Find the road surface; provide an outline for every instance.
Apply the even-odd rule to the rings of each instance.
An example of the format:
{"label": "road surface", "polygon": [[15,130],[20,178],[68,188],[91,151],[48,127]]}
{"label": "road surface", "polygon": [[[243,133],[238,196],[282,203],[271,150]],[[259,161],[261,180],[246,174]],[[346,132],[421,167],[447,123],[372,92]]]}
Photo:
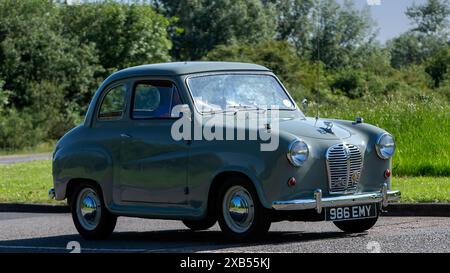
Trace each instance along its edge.
{"label": "road surface", "polygon": [[51,153],[39,153],[37,154],[32,154],[18,155],[14,155],[0,156],[0,164],[12,164],[21,162],[25,162],[37,160],[50,160],[51,158]]}
{"label": "road surface", "polygon": [[450,252],[450,218],[424,217],[384,217],[380,219],[376,226],[367,233],[348,235],[338,230],[332,223],[320,222],[315,223],[295,222],[286,222],[274,223],[266,239],[256,243],[231,243],[224,239],[217,224],[208,231],[194,232],[189,230],[179,221],[150,220],[120,217],[115,232],[108,240],[100,241],[85,241],[78,234],[72,223],[71,214],[0,213],[0,252],[69,252],[73,250],[72,246],[83,252],[329,252],[334,253],[363,252]]}

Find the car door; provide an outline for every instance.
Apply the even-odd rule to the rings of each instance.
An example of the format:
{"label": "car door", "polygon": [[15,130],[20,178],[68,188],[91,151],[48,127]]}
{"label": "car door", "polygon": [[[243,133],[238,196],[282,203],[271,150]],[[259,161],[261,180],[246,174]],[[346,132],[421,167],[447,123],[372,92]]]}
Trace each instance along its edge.
{"label": "car door", "polygon": [[[96,107],[95,116],[92,128],[89,133],[89,137],[83,148],[91,151],[91,154],[95,154],[102,158],[107,157],[109,162],[108,166],[99,166],[92,162],[92,171],[97,173],[99,169],[107,169],[108,171],[100,174],[107,185],[113,185],[115,179],[118,173],[118,168],[120,161],[120,149],[122,140],[121,135],[123,128],[126,128],[129,121],[126,115],[127,111],[128,84],[125,82],[117,82],[106,88],[100,97],[99,102]],[[112,191],[111,187],[104,187],[106,196]],[[102,151],[99,153],[94,153],[94,151]]]}
{"label": "car door", "polygon": [[171,117],[171,109],[176,105],[181,104],[179,93],[174,83],[167,80],[138,80],[133,83],[130,106],[130,115],[131,121],[128,127],[122,133],[123,138],[121,146],[120,172],[119,176],[121,202],[167,203],[174,204],[185,204],[187,200],[187,171],[188,147],[185,142],[174,140],[171,135],[171,126],[177,120]]}

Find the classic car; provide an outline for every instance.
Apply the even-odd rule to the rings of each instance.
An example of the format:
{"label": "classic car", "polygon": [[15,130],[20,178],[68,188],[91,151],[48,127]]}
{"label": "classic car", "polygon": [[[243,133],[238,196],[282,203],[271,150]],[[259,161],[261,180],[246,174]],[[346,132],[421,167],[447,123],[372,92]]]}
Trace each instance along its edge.
{"label": "classic car", "polygon": [[[400,192],[391,190],[391,163],[395,148],[394,138],[389,133],[358,118],[352,121],[305,116],[279,80],[269,68],[254,64],[225,62],[180,62],[135,66],[112,74],[102,83],[90,103],[84,122],[67,133],[57,142],[53,155],[53,187],[48,195],[57,200],[67,199],[75,226],[81,235],[88,239],[104,239],[113,232],[118,216],[180,220],[191,230],[206,230],[218,222],[224,234],[235,240],[252,239],[264,235],[274,221],[332,221],[342,231],[352,233],[363,232],[374,226],[381,212],[391,202],[400,199]],[[228,133],[241,136],[230,140],[223,137],[192,137],[196,130],[201,132],[213,118],[224,118],[235,122],[212,126],[208,132],[213,134],[226,129]],[[192,128],[181,137],[175,133],[180,131],[177,123]],[[270,140],[274,147],[262,147]],[[242,137],[260,134],[267,137]]]}

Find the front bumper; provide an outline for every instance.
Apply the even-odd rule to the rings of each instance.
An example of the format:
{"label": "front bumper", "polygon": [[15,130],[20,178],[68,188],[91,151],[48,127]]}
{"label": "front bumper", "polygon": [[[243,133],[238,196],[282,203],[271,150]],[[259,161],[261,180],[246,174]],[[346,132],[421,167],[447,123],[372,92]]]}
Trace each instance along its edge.
{"label": "front bumper", "polygon": [[319,189],[314,192],[314,199],[302,199],[283,201],[274,201],[271,206],[276,210],[302,210],[315,209],[318,213],[322,213],[322,208],[331,207],[347,206],[376,203],[381,203],[382,207],[388,206],[389,202],[398,201],[401,195],[400,191],[388,190],[388,185],[385,183],[379,192],[366,193],[343,196],[329,197],[322,198],[322,191]]}

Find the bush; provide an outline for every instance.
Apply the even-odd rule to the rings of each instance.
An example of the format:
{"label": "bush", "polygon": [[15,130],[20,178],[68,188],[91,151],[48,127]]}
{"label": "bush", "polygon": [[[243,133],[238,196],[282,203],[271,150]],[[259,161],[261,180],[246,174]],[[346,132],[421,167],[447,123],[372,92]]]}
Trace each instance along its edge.
{"label": "bush", "polygon": [[33,117],[27,113],[23,112],[20,112],[15,109],[9,109],[5,114],[0,117],[0,147],[2,150],[11,151],[19,149],[26,147],[31,147],[36,145],[44,140],[45,133],[41,129],[33,127]]}
{"label": "bush", "polygon": [[346,69],[337,72],[332,81],[330,85],[331,89],[337,94],[342,94],[350,98],[360,98],[366,93],[367,89],[366,82],[363,73],[360,71],[352,69]]}
{"label": "bush", "polygon": [[433,57],[428,60],[425,70],[432,78],[434,82],[434,87],[439,87],[441,83],[445,80],[447,76],[450,72],[450,45],[446,47],[444,47],[437,52]]}
{"label": "bush", "polygon": [[74,127],[79,116],[78,106],[75,102],[66,100],[62,86],[46,81],[39,83],[31,83],[28,88],[28,92],[30,93],[32,104],[29,108],[23,110],[26,112],[30,112],[30,116],[32,117],[33,126],[40,129],[44,134],[45,139],[59,139],[65,132]]}

